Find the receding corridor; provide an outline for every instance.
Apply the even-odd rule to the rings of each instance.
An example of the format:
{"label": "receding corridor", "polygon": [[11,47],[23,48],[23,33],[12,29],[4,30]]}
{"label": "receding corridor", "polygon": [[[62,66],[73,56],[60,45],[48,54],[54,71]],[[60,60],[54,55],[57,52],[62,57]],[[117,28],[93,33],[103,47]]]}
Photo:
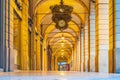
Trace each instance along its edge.
{"label": "receding corridor", "polygon": [[120,0],[0,0],[0,80],[40,80],[81,80],[95,80],[103,78],[106,80],[111,80],[115,79],[120,80],[120,40]]}

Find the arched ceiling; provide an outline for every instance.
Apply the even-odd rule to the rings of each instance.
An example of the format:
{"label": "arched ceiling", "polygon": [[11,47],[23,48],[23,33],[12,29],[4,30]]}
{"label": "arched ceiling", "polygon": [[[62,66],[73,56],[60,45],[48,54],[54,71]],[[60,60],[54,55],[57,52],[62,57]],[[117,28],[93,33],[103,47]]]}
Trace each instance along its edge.
{"label": "arched ceiling", "polygon": [[72,43],[76,41],[75,35],[74,37],[73,35],[69,33],[63,33],[65,32],[61,33],[58,33],[56,34],[52,37],[51,38],[49,41],[49,42],[52,46],[56,41],[61,40],[67,40]]}
{"label": "arched ceiling", "polygon": [[[89,9],[89,4],[90,0],[74,0],[76,1],[82,5],[83,6],[87,8],[85,9]],[[39,5],[49,0],[33,0],[33,7],[35,8]]]}
{"label": "arched ceiling", "polygon": [[73,48],[73,47],[76,43],[78,36],[79,36],[81,24],[84,24],[86,20],[86,15],[88,15],[89,11],[89,1],[91,0],[64,0],[64,4],[67,5],[69,5],[73,7],[72,20],[68,23],[69,27],[65,30],[62,32],[59,30],[55,28],[55,23],[53,23],[52,18],[51,19],[52,15],[50,10],[50,6],[52,6],[56,4],[59,4],[60,0],[33,0],[33,1],[35,12],[34,14],[36,15],[36,27],[39,29],[40,24],[43,24],[43,31],[44,37],[47,41],[48,43],[51,47],[53,51],[53,55],[57,56],[58,58],[62,59],[62,57],[66,58],[66,59],[71,57],[72,52]]}
{"label": "arched ceiling", "polygon": [[[37,15],[38,21],[41,22],[44,17],[49,13],[51,13],[50,8],[50,6],[57,4],[59,4],[60,1],[58,0],[48,0],[43,3],[37,6],[35,11]],[[80,4],[81,3],[75,0],[65,0],[64,3],[64,4],[68,5],[73,6],[74,10],[73,8],[73,14],[74,14],[80,18],[81,20],[81,22],[82,20],[84,25],[84,22],[86,18],[87,17],[85,17],[88,12],[88,8],[87,10],[86,7]],[[74,18],[76,17],[71,17]],[[39,27],[39,24],[38,25]]]}
{"label": "arched ceiling", "polygon": [[[52,18],[52,14],[46,14],[43,18],[41,22],[44,26],[43,31],[44,33],[46,29],[49,25],[55,25],[55,24],[51,22],[53,22],[51,18]],[[71,15],[72,17],[72,22],[74,22],[68,25],[72,25],[72,26],[76,24],[79,28],[82,22],[81,21],[81,20],[77,15],[73,14]],[[77,30],[77,29],[76,28],[76,30]]]}
{"label": "arched ceiling", "polygon": [[59,61],[57,62],[63,62],[68,60],[69,59],[65,56],[59,56],[57,60]]}

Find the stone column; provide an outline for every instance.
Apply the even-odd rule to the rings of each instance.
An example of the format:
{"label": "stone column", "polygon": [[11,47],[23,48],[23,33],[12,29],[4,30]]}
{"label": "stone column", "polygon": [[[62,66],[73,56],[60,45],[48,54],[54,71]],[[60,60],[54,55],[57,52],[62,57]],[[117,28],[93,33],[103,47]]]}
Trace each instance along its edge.
{"label": "stone column", "polygon": [[77,71],[80,71],[80,36],[78,34],[79,37],[77,41]]}
{"label": "stone column", "polygon": [[11,6],[10,8],[11,2],[10,0],[1,0],[0,3],[0,68],[3,69],[1,70],[6,72],[9,71],[13,71],[14,69],[14,59],[13,54],[14,56],[13,51],[13,23],[12,25],[13,18],[11,18],[11,14],[14,14],[11,12],[12,8]]}
{"label": "stone column", "polygon": [[[40,55],[38,54],[36,55],[36,51],[38,51],[39,53],[39,51],[35,49],[36,45],[36,41],[37,37],[36,35],[37,31],[36,33],[37,20],[38,18],[37,17],[39,16],[35,15],[35,17],[33,19],[34,24],[33,22],[32,32],[31,37],[32,35],[31,43],[32,47],[31,45],[31,57],[32,55],[31,60],[31,70],[35,70],[36,68],[36,59],[37,61],[36,56],[38,56]],[[40,31],[38,34],[38,38],[40,36]],[[41,48],[40,50],[42,50]],[[40,39],[38,39],[38,40],[39,40]],[[39,43],[38,44],[39,46]],[[40,57],[38,57],[38,58],[39,58]]]}
{"label": "stone column", "polygon": [[58,71],[58,61],[56,56],[55,59],[55,71]]}
{"label": "stone column", "polygon": [[84,60],[85,60],[84,62],[85,66],[84,64],[84,69],[87,73],[88,69],[88,23],[85,24],[84,33],[85,31],[84,40]]}
{"label": "stone column", "polygon": [[76,67],[77,63],[77,42],[74,47],[74,51],[73,49],[74,53],[74,71],[77,71],[77,65]]}
{"label": "stone column", "polygon": [[72,49],[72,55],[71,60],[72,58],[71,62],[70,71],[73,71],[74,65],[74,58],[73,47]]}
{"label": "stone column", "polygon": [[74,44],[73,47],[73,69],[72,67],[73,71],[75,71],[75,55],[74,48]]}
{"label": "stone column", "polygon": [[78,71],[79,65],[79,53],[78,49],[79,51],[78,46],[79,48],[78,39],[76,42],[76,62],[77,66],[76,67],[76,71]]}
{"label": "stone column", "polygon": [[96,55],[95,59],[96,63],[95,61],[96,68],[96,72],[108,72],[109,68],[108,67],[108,60],[109,46],[109,6],[108,4],[109,0],[96,0]]}
{"label": "stone column", "polygon": [[79,54],[78,49],[79,45],[78,47],[79,43],[78,45],[78,39],[76,42],[76,64],[74,65],[78,65],[76,67],[76,71],[78,71],[79,63]]}
{"label": "stone column", "polygon": [[5,22],[6,17],[5,16],[5,11],[6,13],[5,9],[6,11],[5,6],[6,0],[0,0],[0,68],[1,70],[0,71],[6,70],[6,62],[5,61],[6,57],[5,53],[6,55],[6,50],[5,43],[6,45],[5,41],[6,37],[5,36],[5,28],[6,30],[5,25],[6,25]]}
{"label": "stone column", "polygon": [[[115,68],[114,70],[116,64],[115,63],[115,56],[116,58],[115,53],[115,47],[116,49],[115,45],[116,41],[115,40],[115,35],[116,37],[115,32],[115,25],[116,27],[114,17],[114,15],[115,17],[114,12],[115,14],[114,9],[115,11],[114,6],[114,2],[116,1],[112,0],[109,0],[109,25],[110,23],[109,28],[110,31],[109,36],[110,34],[109,39],[110,37],[109,44],[110,44],[109,49],[109,71],[110,73],[115,72]],[[115,3],[115,5],[116,5],[116,4]]]}
{"label": "stone column", "polygon": [[90,9],[90,70],[91,72],[95,72],[95,3],[91,2]]}
{"label": "stone column", "polygon": [[21,49],[21,69],[24,70],[28,70],[29,68],[29,64],[28,51],[28,0],[24,0],[23,2],[22,0],[22,16],[21,29],[21,40],[20,38],[21,42],[20,45],[21,43],[20,51]]}
{"label": "stone column", "polygon": [[36,47],[37,45],[36,54],[36,70],[40,70],[41,68],[40,69],[41,65],[40,67],[41,62],[40,55],[41,57],[40,50],[40,32],[39,34],[40,30],[38,30],[39,35],[37,37],[37,42]]}
{"label": "stone column", "polygon": [[84,31],[85,30],[81,29],[81,34],[80,32],[81,37],[80,41],[81,45],[80,49],[81,53],[81,72],[85,71],[84,70]]}
{"label": "stone column", "polygon": [[76,61],[74,48],[75,46],[73,44],[72,53],[72,61],[71,65],[72,63],[71,70],[74,71],[75,71],[76,65],[75,67],[76,63],[75,61]]}
{"label": "stone column", "polygon": [[52,56],[51,61],[51,70],[54,71],[54,63],[55,65],[54,60],[54,56]]}

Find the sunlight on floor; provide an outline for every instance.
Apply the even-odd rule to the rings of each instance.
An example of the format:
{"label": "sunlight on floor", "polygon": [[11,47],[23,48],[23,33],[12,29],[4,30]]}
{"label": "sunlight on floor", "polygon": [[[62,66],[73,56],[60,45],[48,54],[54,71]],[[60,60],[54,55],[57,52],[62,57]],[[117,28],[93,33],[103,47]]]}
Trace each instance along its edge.
{"label": "sunlight on floor", "polygon": [[11,73],[4,73],[0,74],[0,80],[120,80],[120,74],[114,74],[100,73],[88,73],[74,72],[15,72]]}

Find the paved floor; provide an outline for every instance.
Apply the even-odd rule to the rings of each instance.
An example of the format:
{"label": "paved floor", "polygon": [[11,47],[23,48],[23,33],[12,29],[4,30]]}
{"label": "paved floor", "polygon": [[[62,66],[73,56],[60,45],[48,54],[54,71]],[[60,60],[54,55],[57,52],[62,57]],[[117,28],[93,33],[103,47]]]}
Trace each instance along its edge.
{"label": "paved floor", "polygon": [[33,71],[31,72],[19,72],[5,73],[0,73],[0,80],[120,80],[120,74],[114,74],[100,73],[89,73],[75,72],[43,72],[35,71],[35,72]]}

